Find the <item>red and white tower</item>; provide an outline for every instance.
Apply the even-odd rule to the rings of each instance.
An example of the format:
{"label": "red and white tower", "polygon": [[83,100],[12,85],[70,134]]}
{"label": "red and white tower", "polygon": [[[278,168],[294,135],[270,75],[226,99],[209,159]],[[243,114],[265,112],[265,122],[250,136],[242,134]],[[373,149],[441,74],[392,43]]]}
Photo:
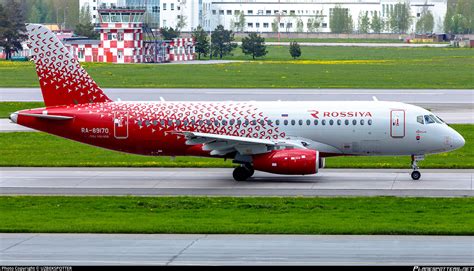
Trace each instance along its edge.
{"label": "red and white tower", "polygon": [[99,24],[96,28],[100,33],[101,46],[97,47],[98,53],[98,62],[131,63],[138,63],[143,62],[144,49],[143,34],[143,24],[145,9],[140,9],[115,8],[111,9],[98,9],[99,19]]}

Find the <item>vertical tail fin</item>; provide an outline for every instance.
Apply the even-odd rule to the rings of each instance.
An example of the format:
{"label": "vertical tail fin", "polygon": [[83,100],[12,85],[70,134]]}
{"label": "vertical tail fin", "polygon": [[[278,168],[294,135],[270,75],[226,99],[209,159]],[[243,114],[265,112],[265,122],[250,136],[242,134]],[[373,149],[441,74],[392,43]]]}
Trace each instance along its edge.
{"label": "vertical tail fin", "polygon": [[47,106],[78,104],[102,102],[111,101],[98,86],[95,82],[81,66],[77,60],[68,51],[55,35],[47,28],[41,25],[35,24],[28,24],[26,26],[29,38],[29,45],[32,50],[31,56],[35,63],[45,104]]}

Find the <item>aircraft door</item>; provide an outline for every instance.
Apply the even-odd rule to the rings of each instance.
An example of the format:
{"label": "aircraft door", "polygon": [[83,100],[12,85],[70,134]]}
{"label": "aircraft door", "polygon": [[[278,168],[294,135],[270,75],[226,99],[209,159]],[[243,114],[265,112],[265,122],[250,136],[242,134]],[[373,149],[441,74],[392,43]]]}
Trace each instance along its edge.
{"label": "aircraft door", "polygon": [[391,137],[396,138],[403,138],[405,135],[405,111],[403,110],[392,110],[391,113],[391,119],[390,117],[391,125],[391,130],[390,128]]}
{"label": "aircraft door", "polygon": [[127,139],[128,137],[128,112],[118,111],[114,113],[114,137],[117,139]]}

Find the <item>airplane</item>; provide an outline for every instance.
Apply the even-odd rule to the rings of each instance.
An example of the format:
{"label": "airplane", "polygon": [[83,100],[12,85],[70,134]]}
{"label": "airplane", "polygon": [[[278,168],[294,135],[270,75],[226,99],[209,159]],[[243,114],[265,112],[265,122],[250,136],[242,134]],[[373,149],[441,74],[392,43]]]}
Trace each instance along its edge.
{"label": "airplane", "polygon": [[235,181],[244,181],[253,176],[255,170],[276,174],[299,175],[315,174],[320,169],[325,167],[325,158],[337,156],[411,156],[411,179],[418,180],[421,176],[417,163],[428,154],[446,152],[461,148],[465,143],[464,138],[441,119],[423,108],[405,103],[384,101],[311,101],[292,102],[276,101],[259,102],[255,101],[197,102],[172,101],[140,102],[113,101],[109,98],[51,31],[42,25],[28,24],[27,29],[32,54],[46,107],[16,111],[10,115],[11,121],[20,125],[83,143],[116,151],[151,156],[193,156],[232,159],[238,166],[232,171]]}

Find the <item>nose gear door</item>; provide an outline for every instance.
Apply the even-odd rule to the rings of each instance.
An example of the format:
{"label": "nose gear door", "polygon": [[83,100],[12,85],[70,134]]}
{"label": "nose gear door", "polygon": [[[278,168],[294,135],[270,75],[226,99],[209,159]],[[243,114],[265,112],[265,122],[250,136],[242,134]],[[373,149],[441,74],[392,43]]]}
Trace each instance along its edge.
{"label": "nose gear door", "polygon": [[114,113],[114,137],[117,139],[127,139],[128,137],[128,112],[117,111],[115,112]]}
{"label": "nose gear door", "polygon": [[403,110],[391,110],[391,119],[390,117],[391,127],[390,131],[392,139],[393,138],[403,138],[405,135],[405,111]]}

